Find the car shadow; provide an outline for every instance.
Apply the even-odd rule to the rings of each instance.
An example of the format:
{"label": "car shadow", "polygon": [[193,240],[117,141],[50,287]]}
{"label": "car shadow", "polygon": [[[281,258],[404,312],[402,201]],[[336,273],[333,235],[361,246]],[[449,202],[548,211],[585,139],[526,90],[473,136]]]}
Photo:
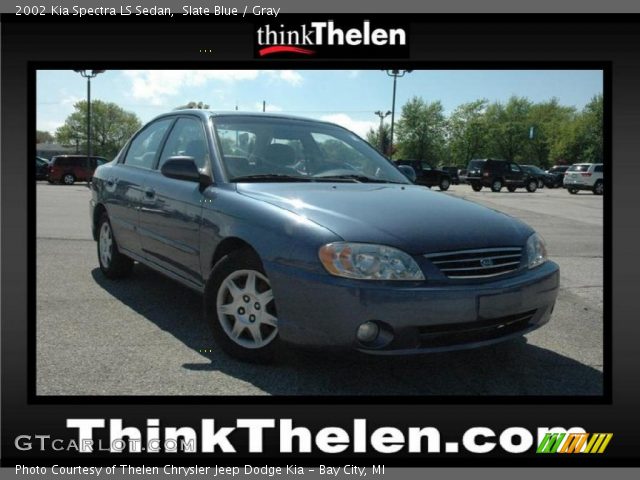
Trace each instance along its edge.
{"label": "car shadow", "polygon": [[184,364],[183,368],[192,371],[218,371],[248,383],[268,394],[277,395],[469,395],[514,396],[531,395],[577,395],[598,396],[603,394],[603,376],[601,371],[549,350],[528,343],[524,337],[489,347],[471,350],[413,356],[373,356],[356,353],[310,351],[287,348],[270,365],[248,364],[231,358],[218,349],[213,340],[202,314],[202,299],[199,294],[137,263],[132,278],[115,282],[105,278],[97,268],[91,272],[96,283],[117,299],[202,356],[203,362]]}

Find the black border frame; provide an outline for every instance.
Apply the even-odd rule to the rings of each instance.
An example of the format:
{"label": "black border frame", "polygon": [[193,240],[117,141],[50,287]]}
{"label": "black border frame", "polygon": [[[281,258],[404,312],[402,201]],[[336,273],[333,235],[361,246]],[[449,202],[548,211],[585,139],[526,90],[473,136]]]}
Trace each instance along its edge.
{"label": "black border frame", "polygon": [[[350,68],[378,70],[383,63],[385,68],[411,68],[415,70],[561,70],[601,70],[603,75],[604,116],[603,121],[603,145],[605,180],[603,235],[603,295],[603,392],[601,396],[561,395],[499,396],[394,396],[390,395],[368,396],[339,396],[325,395],[313,396],[291,395],[262,397],[252,396],[88,396],[36,395],[36,201],[36,183],[30,180],[35,176],[35,167],[29,162],[27,183],[28,197],[27,207],[28,215],[28,287],[27,364],[28,378],[27,404],[47,405],[102,404],[183,405],[187,404],[284,405],[304,404],[309,405],[367,404],[376,405],[438,405],[529,405],[574,404],[579,405],[612,404],[612,232],[612,76],[612,61],[554,61],[550,62],[532,61],[483,61],[455,62],[360,60],[347,61]],[[94,61],[27,61],[28,114],[27,158],[35,157],[36,107],[36,70],[66,69],[100,69],[116,70],[130,68],[132,62]],[[298,60],[264,59],[249,61],[227,61],[215,62],[216,69],[256,69],[257,64],[263,69],[334,70],[346,69],[347,60],[303,59]],[[135,64],[137,69],[186,69],[202,67],[198,62],[188,61],[147,61]],[[474,21],[460,14],[461,19],[456,18],[452,21]],[[559,15],[557,21],[567,21],[563,15]],[[581,20],[593,19],[582,16]]]}

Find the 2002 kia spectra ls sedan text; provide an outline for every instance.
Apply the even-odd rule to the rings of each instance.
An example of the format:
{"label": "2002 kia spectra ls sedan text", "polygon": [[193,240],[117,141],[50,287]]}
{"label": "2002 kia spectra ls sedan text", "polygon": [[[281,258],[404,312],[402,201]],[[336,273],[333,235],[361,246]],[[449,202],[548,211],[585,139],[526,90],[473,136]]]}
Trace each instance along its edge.
{"label": "2002 kia spectra ls sedan text", "polygon": [[285,342],[314,347],[350,347],[367,353],[390,354],[448,350],[486,345],[529,332],[549,320],[557,296],[560,273],[556,264],[547,260],[544,242],[530,227],[502,213],[412,184],[398,168],[355,134],[334,124],[270,114],[217,113],[189,110],[160,115],[138,131],[113,161],[96,169],[92,184],[91,215],[101,271],[111,279],[129,274],[135,260],[203,293],[206,317],[218,345],[231,354],[247,360],[267,359]]}

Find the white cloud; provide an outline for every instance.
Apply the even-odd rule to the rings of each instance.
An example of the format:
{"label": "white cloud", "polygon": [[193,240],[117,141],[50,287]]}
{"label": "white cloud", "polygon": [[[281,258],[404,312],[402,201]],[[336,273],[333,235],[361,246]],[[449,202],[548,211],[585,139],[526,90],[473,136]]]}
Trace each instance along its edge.
{"label": "white cloud", "polygon": [[298,86],[302,83],[303,79],[302,75],[295,71],[291,70],[278,70],[280,71],[275,71],[279,79],[284,81],[294,86]]}
{"label": "white cloud", "polygon": [[365,137],[370,128],[375,128],[378,123],[374,120],[369,121],[367,120],[358,120],[351,118],[348,114],[342,113],[338,113],[334,114],[330,114],[321,116],[321,120],[335,123],[352,131],[362,137]]}
{"label": "white cloud", "polygon": [[228,83],[255,80],[261,75],[266,75],[272,79],[285,82],[294,86],[300,85],[303,77],[297,72],[290,70],[274,70],[270,71],[252,70],[128,70],[123,73],[131,83],[131,94],[134,98],[146,101],[153,105],[162,105],[168,97],[178,95],[184,87],[196,87],[204,85],[210,81],[216,81]]}

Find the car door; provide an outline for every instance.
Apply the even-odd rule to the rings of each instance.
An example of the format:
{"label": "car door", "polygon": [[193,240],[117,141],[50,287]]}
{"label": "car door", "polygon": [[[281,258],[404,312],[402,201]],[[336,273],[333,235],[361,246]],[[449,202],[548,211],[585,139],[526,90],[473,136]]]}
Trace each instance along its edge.
{"label": "car door", "polygon": [[156,167],[145,180],[144,189],[139,218],[139,230],[141,245],[145,258],[196,284],[200,284],[202,279],[200,267],[200,229],[202,214],[203,197],[199,183],[165,177],[161,172],[162,165],[170,158],[175,156],[192,157],[200,169],[206,169],[210,163],[208,142],[202,121],[198,117],[181,116],[174,124],[166,140]]}
{"label": "car door", "polygon": [[104,201],[119,248],[123,249],[138,255],[142,254],[141,245],[137,231],[138,227],[139,211],[144,193],[143,186],[145,179],[151,172],[159,155],[159,150],[165,137],[175,119],[163,118],[149,124],[132,139],[124,154],[109,170],[104,181]]}
{"label": "car door", "polygon": [[421,171],[422,173],[423,183],[428,186],[432,186],[438,184],[437,174],[429,163],[422,161],[420,164]]}
{"label": "car door", "polygon": [[516,163],[510,162],[508,168],[506,175],[506,179],[505,180],[508,185],[523,185],[525,178],[525,173],[523,169],[518,165]]}

